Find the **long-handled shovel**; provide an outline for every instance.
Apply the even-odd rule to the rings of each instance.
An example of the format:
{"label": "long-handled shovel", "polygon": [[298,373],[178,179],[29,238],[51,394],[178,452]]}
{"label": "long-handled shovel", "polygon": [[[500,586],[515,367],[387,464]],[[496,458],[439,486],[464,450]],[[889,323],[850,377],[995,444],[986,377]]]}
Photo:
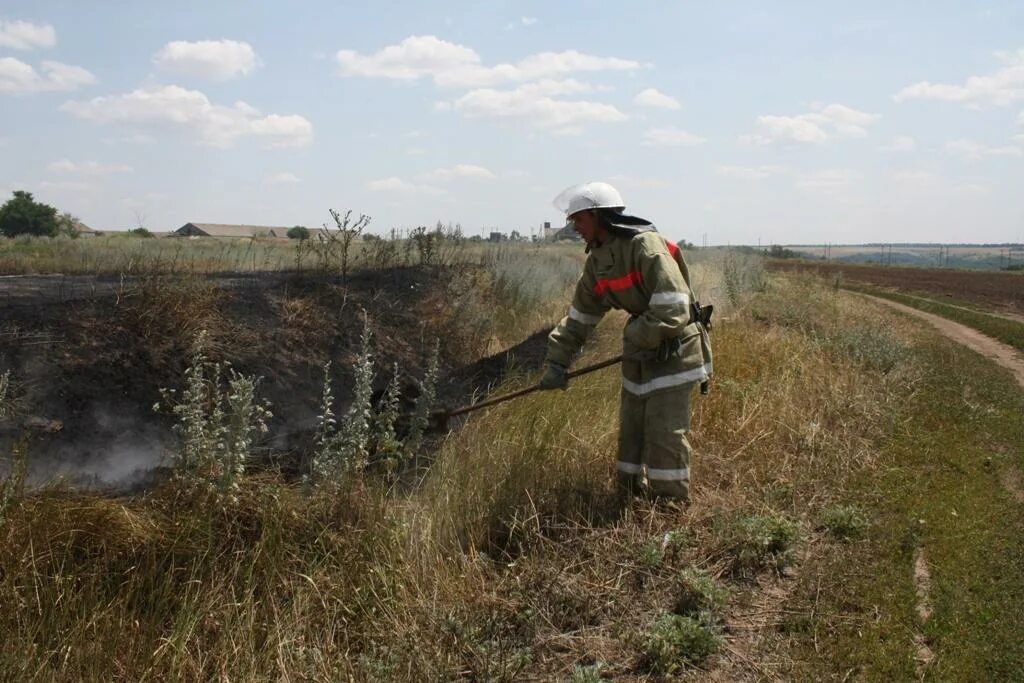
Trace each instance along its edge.
{"label": "long-handled shovel", "polygon": [[[439,411],[431,415],[432,421],[436,420],[440,424],[446,424],[449,419],[460,415],[505,402],[540,390],[539,385],[534,385],[517,391],[449,411]],[[565,377],[569,379],[590,373],[595,371],[618,363],[623,360],[622,354],[567,373]]]}

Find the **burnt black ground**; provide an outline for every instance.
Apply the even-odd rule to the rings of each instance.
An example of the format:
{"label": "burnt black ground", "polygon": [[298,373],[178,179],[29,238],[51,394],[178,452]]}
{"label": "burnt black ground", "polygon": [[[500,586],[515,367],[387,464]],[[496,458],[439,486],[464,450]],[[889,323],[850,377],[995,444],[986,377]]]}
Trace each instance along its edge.
{"label": "burnt black ground", "polygon": [[339,278],[290,273],[141,278],[136,279],[42,276],[0,277],[0,373],[10,369],[17,414],[0,421],[0,455],[9,453],[15,439],[29,435],[30,470],[38,483],[60,475],[74,483],[104,486],[133,479],[160,463],[173,443],[170,417],[153,411],[161,387],[180,387],[196,331],[209,330],[212,358],[230,361],[239,372],[263,376],[260,394],[270,401],[274,415],[261,455],[263,464],[294,472],[312,443],[322,386],[324,361],[331,360],[336,412],[341,414],[353,387],[350,368],[358,353],[364,318],[369,320],[377,350],[377,386],[382,389],[396,361],[407,380],[421,375],[434,339],[440,340],[441,379],[438,389],[440,409],[458,407],[487,392],[511,372],[536,370],[543,357],[547,330],[523,330],[523,341],[505,351],[465,364],[466,347],[480,346],[458,339],[458,322],[440,305],[449,274],[438,268],[407,268],[357,273],[343,283]]}

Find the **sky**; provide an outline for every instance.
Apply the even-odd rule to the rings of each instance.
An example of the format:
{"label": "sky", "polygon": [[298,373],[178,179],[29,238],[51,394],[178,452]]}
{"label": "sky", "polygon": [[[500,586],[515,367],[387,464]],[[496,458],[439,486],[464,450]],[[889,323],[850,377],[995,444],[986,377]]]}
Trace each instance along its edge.
{"label": "sky", "polygon": [[91,0],[1,0],[0,10],[0,197],[21,189],[100,230],[173,230],[188,222],[322,226],[332,208],[371,216],[371,233],[451,222],[470,235],[497,231],[532,234],[547,220],[558,227],[565,220],[550,202],[566,186],[593,180],[609,182],[621,192],[629,212],[652,220],[667,237],[703,244],[852,244],[878,242],[1024,243],[1024,2],[627,2],[231,2]]}

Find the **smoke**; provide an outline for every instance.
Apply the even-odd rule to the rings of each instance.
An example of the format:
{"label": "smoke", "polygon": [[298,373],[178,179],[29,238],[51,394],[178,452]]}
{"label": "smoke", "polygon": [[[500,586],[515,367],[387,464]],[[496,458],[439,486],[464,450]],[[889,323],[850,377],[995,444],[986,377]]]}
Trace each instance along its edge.
{"label": "smoke", "polygon": [[135,407],[95,405],[85,421],[89,428],[76,430],[77,438],[61,438],[60,432],[52,438],[32,438],[25,449],[27,464],[26,486],[33,489],[54,485],[60,485],[80,490],[102,490],[120,492],[134,490],[152,482],[159,468],[167,466],[174,439],[166,427],[140,415]]}

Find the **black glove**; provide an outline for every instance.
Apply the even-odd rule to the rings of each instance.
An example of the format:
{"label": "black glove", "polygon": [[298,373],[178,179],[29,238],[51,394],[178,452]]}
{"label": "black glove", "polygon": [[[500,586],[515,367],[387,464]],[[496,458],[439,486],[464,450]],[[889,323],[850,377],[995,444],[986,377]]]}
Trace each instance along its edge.
{"label": "black glove", "polygon": [[567,372],[566,368],[558,364],[549,362],[547,368],[538,385],[541,390],[565,389],[568,383]]}

